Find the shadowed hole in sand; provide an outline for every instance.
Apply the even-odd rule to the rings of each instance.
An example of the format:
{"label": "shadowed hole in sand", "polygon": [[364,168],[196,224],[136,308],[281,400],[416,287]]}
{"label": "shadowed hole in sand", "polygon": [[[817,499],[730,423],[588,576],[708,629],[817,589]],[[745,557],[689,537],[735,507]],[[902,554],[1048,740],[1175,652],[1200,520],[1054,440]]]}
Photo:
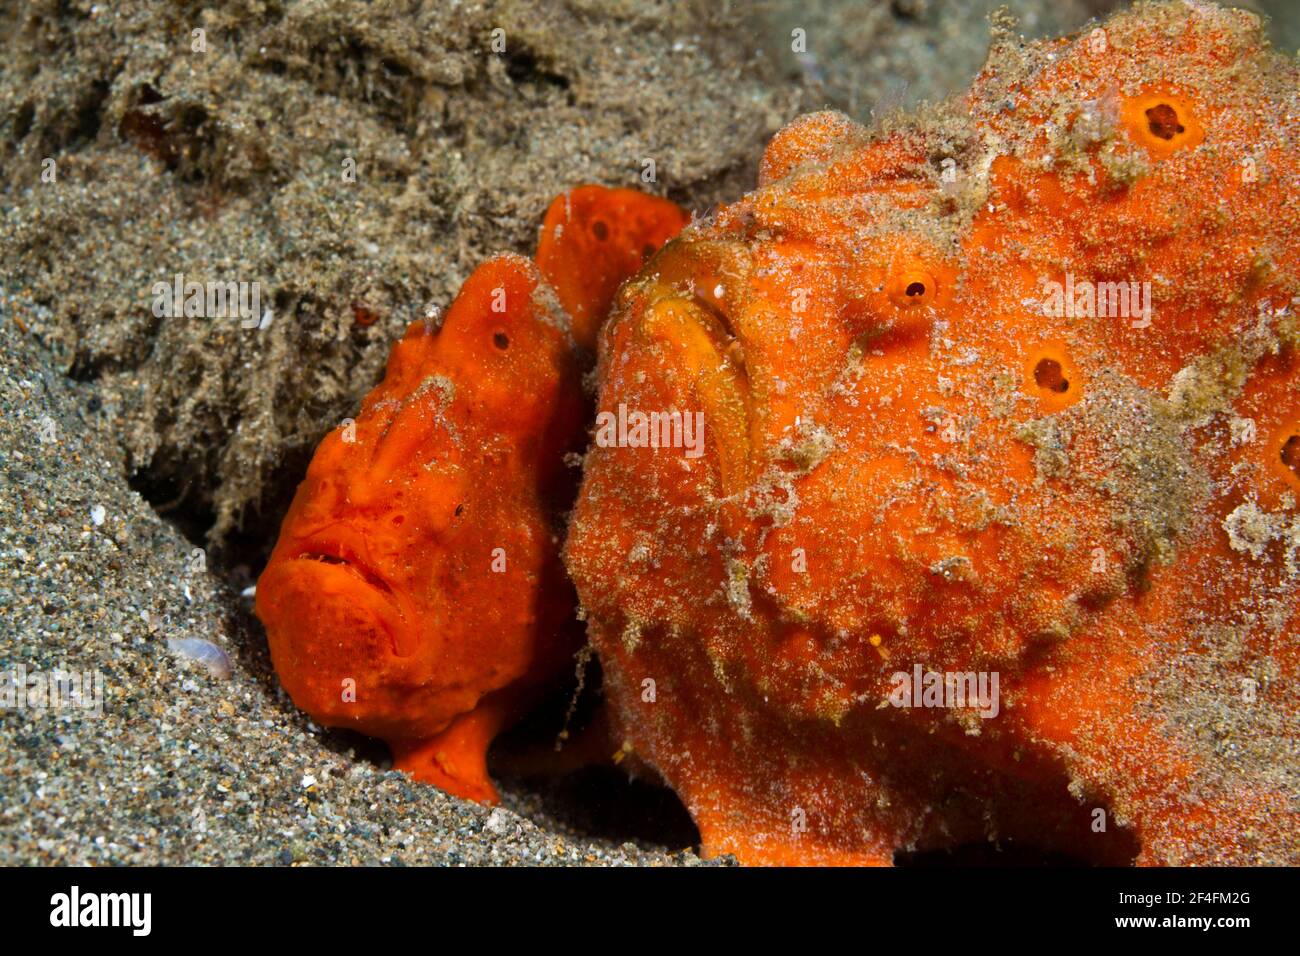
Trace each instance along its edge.
{"label": "shadowed hole in sand", "polygon": [[569,79],[561,74],[544,68],[533,51],[521,48],[508,53],[505,58],[505,71],[510,80],[516,84],[533,84],[541,86],[550,86],[567,90],[570,85]]}
{"label": "shadowed hole in sand", "polygon": [[15,112],[12,127],[14,140],[23,140],[31,130],[35,114],[35,108],[33,102],[29,100],[21,105]]}
{"label": "shadowed hole in sand", "polygon": [[621,842],[628,841],[673,852],[699,846],[700,836],[683,804],[672,790],[655,781],[631,779],[625,769],[610,764],[587,766],[564,773],[547,773],[543,768],[551,761],[564,762],[566,753],[554,751],[557,737],[567,724],[570,735],[565,748],[583,748],[585,731],[601,701],[599,664],[593,660],[588,668],[585,685],[568,719],[574,692],[574,682],[548,696],[530,716],[495,742],[489,755],[489,768],[503,793],[528,806],[515,806],[535,821],[558,829],[573,837]]}
{"label": "shadowed hole in sand", "polygon": [[[210,506],[203,503],[193,483],[183,480],[179,475],[179,466],[168,463],[168,467],[152,467],[127,474],[128,485],[151,505],[160,518],[172,525],[190,542],[198,547],[205,547],[205,535],[215,521],[215,513]],[[226,569],[217,568],[219,574]]]}

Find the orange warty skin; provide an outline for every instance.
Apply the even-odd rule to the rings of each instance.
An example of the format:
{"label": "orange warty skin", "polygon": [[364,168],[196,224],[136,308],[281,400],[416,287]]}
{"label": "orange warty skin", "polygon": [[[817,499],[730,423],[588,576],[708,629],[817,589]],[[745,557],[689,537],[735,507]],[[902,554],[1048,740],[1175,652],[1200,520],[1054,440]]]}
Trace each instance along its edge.
{"label": "orange warty skin", "polygon": [[[565,550],[623,744],[678,792],[701,830],[705,850],[754,863],[891,863],[896,852],[1005,839],[1104,863],[1300,862],[1296,591],[1300,573],[1300,390],[1296,314],[1300,290],[1297,64],[1263,50],[1256,19],[1241,12],[1172,3],[1117,15],[1092,34],[1020,46],[1004,40],[959,107],[870,133],[834,112],[801,117],[767,147],[757,190],[671,241],[619,295],[600,340],[598,411],[703,412],[706,449],[592,446]],[[984,720],[973,707],[896,706],[897,678],[921,671],[998,675],[998,712]],[[1129,315],[1088,316],[1086,298],[1055,310],[1049,282],[1139,284]]]}
{"label": "orange warty skin", "polygon": [[[569,314],[605,314],[616,286],[687,221],[672,203],[630,191],[585,187],[557,199],[539,249],[542,268],[519,256],[501,255],[478,268],[465,283],[438,332],[417,321],[392,351],[384,380],[367,396],[355,421],[336,428],[322,441],[281,527],[280,537],[257,587],[256,612],[266,627],[274,667],[295,703],[323,725],[349,728],[390,742],[397,767],[460,796],[493,803],[498,796],[485,767],[490,740],[569,668],[582,636],[572,616],[577,601],[559,558],[563,513],[571,505],[577,479],[564,457],[583,448],[588,405],[581,383],[596,331],[570,326]],[[587,276],[567,276],[573,245],[582,245]],[[593,237],[588,226],[595,221],[616,223]]]}

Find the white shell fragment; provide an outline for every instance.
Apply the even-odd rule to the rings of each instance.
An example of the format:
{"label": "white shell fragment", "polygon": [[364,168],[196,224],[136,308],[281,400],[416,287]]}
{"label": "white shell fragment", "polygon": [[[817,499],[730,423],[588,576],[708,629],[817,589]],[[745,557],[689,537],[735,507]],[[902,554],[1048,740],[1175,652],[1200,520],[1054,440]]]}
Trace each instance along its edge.
{"label": "white shell fragment", "polygon": [[222,680],[229,679],[232,674],[232,666],[229,658],[225,651],[217,645],[209,641],[195,638],[168,638],[167,643],[169,649],[180,656],[201,663],[212,676]]}

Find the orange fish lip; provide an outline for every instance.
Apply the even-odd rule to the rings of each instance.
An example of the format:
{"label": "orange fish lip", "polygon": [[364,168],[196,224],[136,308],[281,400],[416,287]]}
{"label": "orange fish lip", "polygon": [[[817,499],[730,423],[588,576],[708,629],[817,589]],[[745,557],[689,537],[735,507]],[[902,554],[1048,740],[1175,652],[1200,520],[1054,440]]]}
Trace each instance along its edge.
{"label": "orange fish lip", "polygon": [[[315,542],[306,545],[289,559],[293,561],[312,560],[328,564],[344,566],[370,586],[392,598],[393,589],[386,579],[366,563],[357,557],[351,550],[340,545]],[[396,606],[396,600],[389,601]]]}
{"label": "orange fish lip", "polygon": [[308,539],[283,558],[288,566],[303,561],[312,561],[336,567],[380,597],[383,603],[392,613],[388,626],[394,656],[400,658],[410,657],[416,650],[418,643],[405,639],[409,617],[404,607],[404,602],[393,584],[371,564],[359,556],[354,549],[337,540],[319,539]]}

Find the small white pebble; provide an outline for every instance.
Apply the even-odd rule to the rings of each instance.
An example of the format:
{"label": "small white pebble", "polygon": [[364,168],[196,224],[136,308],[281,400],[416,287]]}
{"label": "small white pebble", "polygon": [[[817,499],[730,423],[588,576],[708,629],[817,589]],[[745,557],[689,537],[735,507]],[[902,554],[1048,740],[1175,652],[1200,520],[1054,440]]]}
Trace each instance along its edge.
{"label": "small white pebble", "polygon": [[106,518],[106,508],[102,505],[96,505],[91,508],[90,513],[91,520],[94,526],[98,527],[103,525]]}

